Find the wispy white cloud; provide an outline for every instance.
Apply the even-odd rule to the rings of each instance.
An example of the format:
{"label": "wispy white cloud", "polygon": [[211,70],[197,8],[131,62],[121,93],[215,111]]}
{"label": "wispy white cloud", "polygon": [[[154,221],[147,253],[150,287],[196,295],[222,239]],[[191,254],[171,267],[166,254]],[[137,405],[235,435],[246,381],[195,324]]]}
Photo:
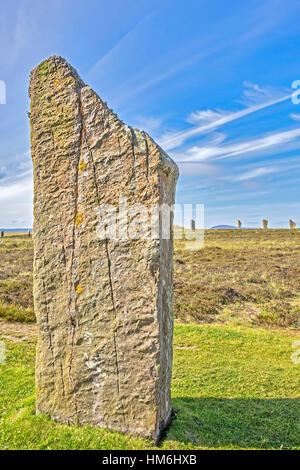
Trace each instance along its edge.
{"label": "wispy white cloud", "polygon": [[292,113],[290,113],[290,117],[294,120],[296,121],[300,121],[300,114]]}
{"label": "wispy white cloud", "polygon": [[30,150],[14,155],[11,159],[14,163],[12,165],[9,159],[9,164],[3,165],[0,169],[0,189],[7,184],[11,184],[16,181],[23,179],[28,175],[32,174],[32,161],[30,157]]}
{"label": "wispy white cloud", "polygon": [[[148,89],[153,87],[175,75],[182,71],[191,67],[202,60],[218,52],[226,46],[223,44],[219,44],[215,46],[210,46],[204,43],[202,49],[197,53],[189,55],[185,55],[184,58],[180,57],[177,61],[175,59],[172,65],[167,66],[170,62],[167,56],[164,64],[162,58],[156,66],[157,68],[159,64],[159,73],[153,73],[153,65],[149,66],[130,79],[130,85],[128,90],[124,92],[124,82],[122,85],[121,93],[119,94],[118,105],[131,99],[135,96],[146,91]],[[172,51],[172,54],[167,55],[174,55],[176,51]],[[147,79],[150,75],[151,79]]]}
{"label": "wispy white cloud", "polygon": [[32,182],[32,178],[27,175],[26,177],[21,179],[17,182],[15,182],[11,184],[1,184],[0,193],[0,202],[3,202],[8,200],[11,201],[16,197],[19,197],[21,193],[26,193],[29,191],[33,192],[32,191],[33,186]]}
{"label": "wispy white cloud", "polygon": [[261,151],[278,152],[284,148],[286,150],[300,148],[300,129],[298,128],[292,130],[272,133],[265,135],[262,137],[253,139],[228,145],[219,146],[217,145],[197,146],[193,146],[183,152],[172,153],[173,157],[178,161],[200,161],[208,159],[222,159]]}
{"label": "wispy white cloud", "polygon": [[33,189],[32,166],[28,151],[14,156],[14,166],[7,166],[4,168],[0,177],[0,202],[1,206],[0,219],[0,226],[5,228],[14,227],[28,227],[32,226],[32,201]]}
{"label": "wispy white cloud", "polygon": [[229,112],[231,111],[217,110],[212,110],[209,109],[205,110],[201,110],[190,113],[187,118],[187,122],[192,123],[190,124],[209,123],[214,122],[231,113]]}
{"label": "wispy white cloud", "polygon": [[178,164],[179,168],[179,172],[181,176],[212,176],[216,177],[216,176],[220,175],[221,171],[220,167],[209,163],[199,162],[181,162]]}
{"label": "wispy white cloud", "polygon": [[[228,25],[226,18],[221,23],[223,27],[215,29],[209,38],[207,34],[199,36],[192,41],[187,41],[184,47],[180,47],[175,50],[170,50],[164,56],[157,54],[157,60],[138,70],[138,72],[129,78],[122,81],[122,86],[114,89],[112,94],[116,94],[115,105],[119,106],[130,99],[134,96],[143,92],[150,88],[155,86],[184,70],[198,63],[202,60],[219,53],[223,50],[229,60],[228,51],[235,53],[242,43],[244,48],[248,47],[253,48],[253,41],[263,35],[273,27],[278,20],[270,17],[269,7],[268,10],[268,15],[263,14],[263,18],[258,25],[256,17],[254,29],[250,27],[248,31],[241,35],[240,32],[225,39],[222,33],[222,28],[227,29]],[[117,43],[90,71],[105,71],[108,61],[111,63],[118,63],[122,60],[124,53],[128,48],[131,35],[135,35],[136,42],[141,43],[145,35],[145,31],[140,27],[142,34],[137,38],[139,23]],[[268,98],[266,94],[265,99]]]}
{"label": "wispy white cloud", "polygon": [[139,30],[141,26],[151,19],[154,15],[154,13],[150,13],[152,14],[148,15],[140,20],[115,43],[93,66],[89,69],[88,74],[93,74],[106,73],[110,62],[116,60],[119,56],[123,48],[128,46],[129,42],[135,40]]}
{"label": "wispy white cloud", "polygon": [[[1,57],[2,65],[14,66],[22,53],[26,49],[35,29],[35,25],[32,16],[28,14],[28,9],[25,2],[22,0],[18,3],[18,7],[15,12],[15,22],[12,28],[7,31],[1,29],[0,39],[3,44]],[[8,18],[6,23],[9,23]]]}
{"label": "wispy white cloud", "polygon": [[238,102],[246,106],[258,105],[269,101],[273,101],[287,95],[290,96],[290,90],[286,88],[279,88],[268,86],[263,87],[255,83],[244,81],[243,83],[244,89],[242,98]]}
{"label": "wispy white cloud", "polygon": [[242,110],[233,112],[219,111],[199,111],[192,114],[194,119],[197,115],[201,118],[210,118],[208,122],[184,131],[178,132],[170,132],[160,137],[159,142],[163,149],[170,150],[180,146],[189,139],[201,134],[210,132],[228,123],[242,118],[256,112],[287,100],[291,98],[291,94],[289,94],[273,100],[250,106]]}
{"label": "wispy white cloud", "polygon": [[32,227],[32,198],[33,190],[32,175],[27,175],[17,181],[6,182],[4,185],[1,180],[0,195],[1,212],[0,217],[0,226],[5,228],[22,227]]}
{"label": "wispy white cloud", "polygon": [[134,89],[130,90],[132,91],[126,95],[126,99],[127,98],[131,97],[163,81],[181,71],[193,65],[201,59],[203,59],[210,55],[215,53],[219,51],[220,47],[215,45],[214,47],[208,48],[204,50],[185,59],[180,61],[173,67],[169,68],[163,72],[155,76]]}
{"label": "wispy white cloud", "polygon": [[273,167],[260,167],[244,173],[243,173],[239,175],[235,178],[235,181],[243,181],[261,177],[275,172],[276,170],[277,172],[277,168]]}
{"label": "wispy white cloud", "polygon": [[[246,81],[243,82],[244,87],[246,87],[248,93],[249,89],[254,91],[255,93],[264,94],[266,93],[266,89],[262,88],[257,84]],[[245,93],[246,95],[246,92]]]}

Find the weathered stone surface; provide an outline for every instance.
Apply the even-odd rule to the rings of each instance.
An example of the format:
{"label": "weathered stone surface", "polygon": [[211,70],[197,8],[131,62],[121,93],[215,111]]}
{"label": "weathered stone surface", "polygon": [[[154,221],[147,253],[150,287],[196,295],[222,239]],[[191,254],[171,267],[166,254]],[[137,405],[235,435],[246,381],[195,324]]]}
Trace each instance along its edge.
{"label": "weathered stone surface", "polygon": [[31,110],[31,142],[34,176],[34,296],[38,328],[36,371],[37,412],[44,412],[63,422],[91,423],[97,426],[142,435],[156,440],[170,418],[171,408],[170,388],[172,359],[172,344],[173,238],[162,239],[160,218],[160,238],[116,239],[100,239],[97,235],[97,207],[105,202],[118,206],[119,196],[127,197],[128,207],[140,202],[148,208],[153,204],[173,204],[178,170],[176,165],[146,133],[134,130],[123,123],[90,87],[85,85],[71,66],[63,58],[52,56],[32,71],[30,84]]}

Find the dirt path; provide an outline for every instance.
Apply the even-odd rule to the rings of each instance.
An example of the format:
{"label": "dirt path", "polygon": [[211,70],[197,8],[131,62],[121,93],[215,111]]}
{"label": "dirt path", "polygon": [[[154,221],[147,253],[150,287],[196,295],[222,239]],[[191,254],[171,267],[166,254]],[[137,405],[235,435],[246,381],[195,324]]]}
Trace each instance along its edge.
{"label": "dirt path", "polygon": [[22,323],[10,322],[0,321],[0,338],[9,340],[15,342],[20,342],[26,340],[35,338],[37,334],[37,328],[36,324],[30,324]]}

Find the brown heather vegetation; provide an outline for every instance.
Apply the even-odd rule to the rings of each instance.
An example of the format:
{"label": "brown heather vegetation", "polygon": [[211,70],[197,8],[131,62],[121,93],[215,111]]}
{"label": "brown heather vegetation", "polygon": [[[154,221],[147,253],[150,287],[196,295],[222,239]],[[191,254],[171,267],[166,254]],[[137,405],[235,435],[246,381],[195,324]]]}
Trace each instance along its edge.
{"label": "brown heather vegetation", "polygon": [[[176,320],[187,323],[196,323],[229,322],[278,327],[300,327],[300,230],[214,230],[205,230],[204,247],[200,250],[191,251],[185,250],[183,241],[175,240],[174,277],[174,312]],[[0,241],[0,318],[10,321],[33,322],[34,318],[32,294],[32,239],[20,234],[7,234]]]}
{"label": "brown heather vegetation", "polygon": [[183,249],[184,242],[175,240],[174,281],[175,286],[174,299],[174,310],[176,319],[185,322],[229,322],[248,323],[256,325],[283,327],[299,327],[300,311],[300,230],[228,230],[205,230],[205,238],[203,250],[188,251]]}
{"label": "brown heather vegetation", "polygon": [[33,254],[32,239],[22,234],[5,234],[4,238],[0,240],[0,319],[2,318],[11,321],[34,322],[35,318],[33,310],[32,281],[32,274]]}

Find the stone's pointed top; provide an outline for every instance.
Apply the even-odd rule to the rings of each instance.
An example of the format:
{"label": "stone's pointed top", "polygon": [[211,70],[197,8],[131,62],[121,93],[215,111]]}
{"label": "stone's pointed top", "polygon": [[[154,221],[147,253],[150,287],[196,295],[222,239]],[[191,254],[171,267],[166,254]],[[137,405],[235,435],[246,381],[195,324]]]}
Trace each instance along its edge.
{"label": "stone's pointed top", "polygon": [[32,88],[38,85],[38,87],[41,83],[50,82],[54,80],[58,80],[63,77],[65,78],[69,76],[75,79],[79,87],[85,86],[85,84],[80,77],[77,72],[69,63],[66,59],[60,56],[54,55],[43,61],[31,71],[30,76],[29,96],[31,97]]}
{"label": "stone's pointed top", "polygon": [[[107,104],[88,86],[84,83],[76,71],[64,57],[54,55],[43,61],[33,69],[30,76],[29,97],[33,100],[43,102],[44,109],[54,96],[61,95],[58,101],[61,101],[61,106],[64,106],[68,100],[67,95],[72,94],[74,90],[79,94],[84,101],[92,100],[96,97],[101,101],[101,105],[105,111],[106,118],[110,117],[114,121],[124,124],[112,110],[108,108]],[[142,141],[146,141],[151,142],[157,149],[160,156],[159,168],[166,174],[172,173],[177,180],[179,174],[179,170],[177,165],[159,145],[145,132],[138,129],[134,129],[129,126],[125,126],[127,130],[131,133],[133,140],[143,136]]]}
{"label": "stone's pointed top", "polygon": [[58,65],[59,66],[67,68],[70,70],[75,70],[66,59],[60,56],[54,55],[44,60],[33,69],[31,73],[32,74],[37,70],[44,68],[50,67],[50,69],[52,64],[55,68],[52,70],[57,70]]}

